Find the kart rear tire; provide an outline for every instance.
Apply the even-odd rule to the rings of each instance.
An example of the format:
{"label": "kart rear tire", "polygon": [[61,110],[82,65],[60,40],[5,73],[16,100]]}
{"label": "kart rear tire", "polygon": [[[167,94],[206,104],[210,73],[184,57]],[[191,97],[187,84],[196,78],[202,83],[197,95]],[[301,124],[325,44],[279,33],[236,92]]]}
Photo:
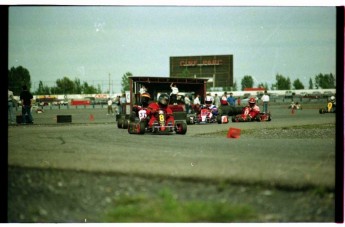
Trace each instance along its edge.
{"label": "kart rear tire", "polygon": [[220,115],[218,115],[216,119],[218,124],[221,124],[222,122],[222,116]]}
{"label": "kart rear tire", "polygon": [[122,118],[118,119],[117,124],[118,129],[119,128],[123,128],[123,123],[124,119],[120,119]]}
{"label": "kart rear tire", "polygon": [[324,114],[326,112],[325,109],[321,108],[320,110],[319,108],[319,113],[322,114]]}
{"label": "kart rear tire", "polygon": [[187,130],[187,124],[184,122],[180,122],[182,123],[177,123],[175,124],[176,134],[186,134]]}
{"label": "kart rear tire", "polygon": [[139,134],[144,134],[146,129],[146,122],[141,121],[140,123],[139,121]]}
{"label": "kart rear tire", "polygon": [[118,128],[127,129],[128,129],[128,125],[129,123],[127,119],[119,119],[117,123],[118,127]]}

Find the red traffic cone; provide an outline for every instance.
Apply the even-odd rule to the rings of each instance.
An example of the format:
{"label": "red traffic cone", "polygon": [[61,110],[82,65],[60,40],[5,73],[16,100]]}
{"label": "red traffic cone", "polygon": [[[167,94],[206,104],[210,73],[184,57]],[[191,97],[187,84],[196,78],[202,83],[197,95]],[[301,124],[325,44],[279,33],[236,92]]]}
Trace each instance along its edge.
{"label": "red traffic cone", "polygon": [[227,134],[227,138],[239,138],[241,133],[241,129],[237,128],[232,128],[230,127]]}

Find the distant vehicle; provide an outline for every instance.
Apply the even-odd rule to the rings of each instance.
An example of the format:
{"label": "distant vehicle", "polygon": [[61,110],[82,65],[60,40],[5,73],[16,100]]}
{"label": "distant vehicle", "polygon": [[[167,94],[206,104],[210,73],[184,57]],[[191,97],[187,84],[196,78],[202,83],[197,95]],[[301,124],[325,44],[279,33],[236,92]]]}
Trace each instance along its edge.
{"label": "distant vehicle", "polygon": [[300,95],[301,97],[305,97],[309,94],[306,92],[301,92]]}
{"label": "distant vehicle", "polygon": [[295,94],[296,93],[294,93],[291,91],[286,91],[284,97],[286,99],[292,99]]}
{"label": "distant vehicle", "polygon": [[322,98],[322,96],[321,92],[317,91],[316,91],[312,92],[312,93],[307,95],[308,98],[313,99],[317,99]]}
{"label": "distant vehicle", "polygon": [[326,98],[330,97],[334,95],[334,93],[330,91],[326,91],[323,93],[323,97]]}

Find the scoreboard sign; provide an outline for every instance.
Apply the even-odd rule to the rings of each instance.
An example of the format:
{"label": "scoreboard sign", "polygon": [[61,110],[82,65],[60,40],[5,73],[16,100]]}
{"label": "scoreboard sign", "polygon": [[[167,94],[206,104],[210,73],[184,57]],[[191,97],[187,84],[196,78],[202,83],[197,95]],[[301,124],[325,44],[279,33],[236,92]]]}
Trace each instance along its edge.
{"label": "scoreboard sign", "polygon": [[209,56],[186,56],[170,57],[170,77],[182,77],[205,78],[210,78],[212,82],[212,86],[217,87],[228,87],[233,86],[233,55],[211,55]]}

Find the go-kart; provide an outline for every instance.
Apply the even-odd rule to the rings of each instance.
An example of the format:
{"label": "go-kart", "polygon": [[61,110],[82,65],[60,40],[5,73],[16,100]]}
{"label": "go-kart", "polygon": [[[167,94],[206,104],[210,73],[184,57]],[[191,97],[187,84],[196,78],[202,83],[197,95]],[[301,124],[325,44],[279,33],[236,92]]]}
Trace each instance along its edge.
{"label": "go-kart", "polygon": [[249,115],[240,114],[233,116],[232,117],[232,122],[251,122],[255,121],[260,122],[267,121],[271,121],[271,114],[269,113],[262,113],[262,112],[257,115],[257,116],[253,118],[249,117]]}
{"label": "go-kart", "polygon": [[[177,122],[173,119],[174,120],[167,121],[167,119],[166,112],[161,109],[156,112],[154,116],[156,120],[154,120],[152,125],[150,127],[149,122],[149,117],[143,112],[141,114],[139,110],[139,120],[135,118],[134,122],[132,117],[130,120],[128,124],[128,133],[131,134],[144,134],[147,132],[158,134],[170,134],[174,132],[177,134],[186,134],[187,130],[187,125],[185,122],[181,121],[182,122]],[[145,111],[146,110],[142,110],[140,111]]]}
{"label": "go-kart", "polygon": [[325,108],[320,108],[319,111],[320,114],[329,113],[335,113],[336,111],[335,105],[331,102],[328,102],[327,107]]}
{"label": "go-kart", "polygon": [[218,113],[217,109],[211,109],[204,107],[202,108],[201,108],[200,112],[197,117],[196,123],[200,124],[213,123],[217,123],[219,124],[224,123],[228,123],[228,117],[226,116],[222,116],[219,114]]}

